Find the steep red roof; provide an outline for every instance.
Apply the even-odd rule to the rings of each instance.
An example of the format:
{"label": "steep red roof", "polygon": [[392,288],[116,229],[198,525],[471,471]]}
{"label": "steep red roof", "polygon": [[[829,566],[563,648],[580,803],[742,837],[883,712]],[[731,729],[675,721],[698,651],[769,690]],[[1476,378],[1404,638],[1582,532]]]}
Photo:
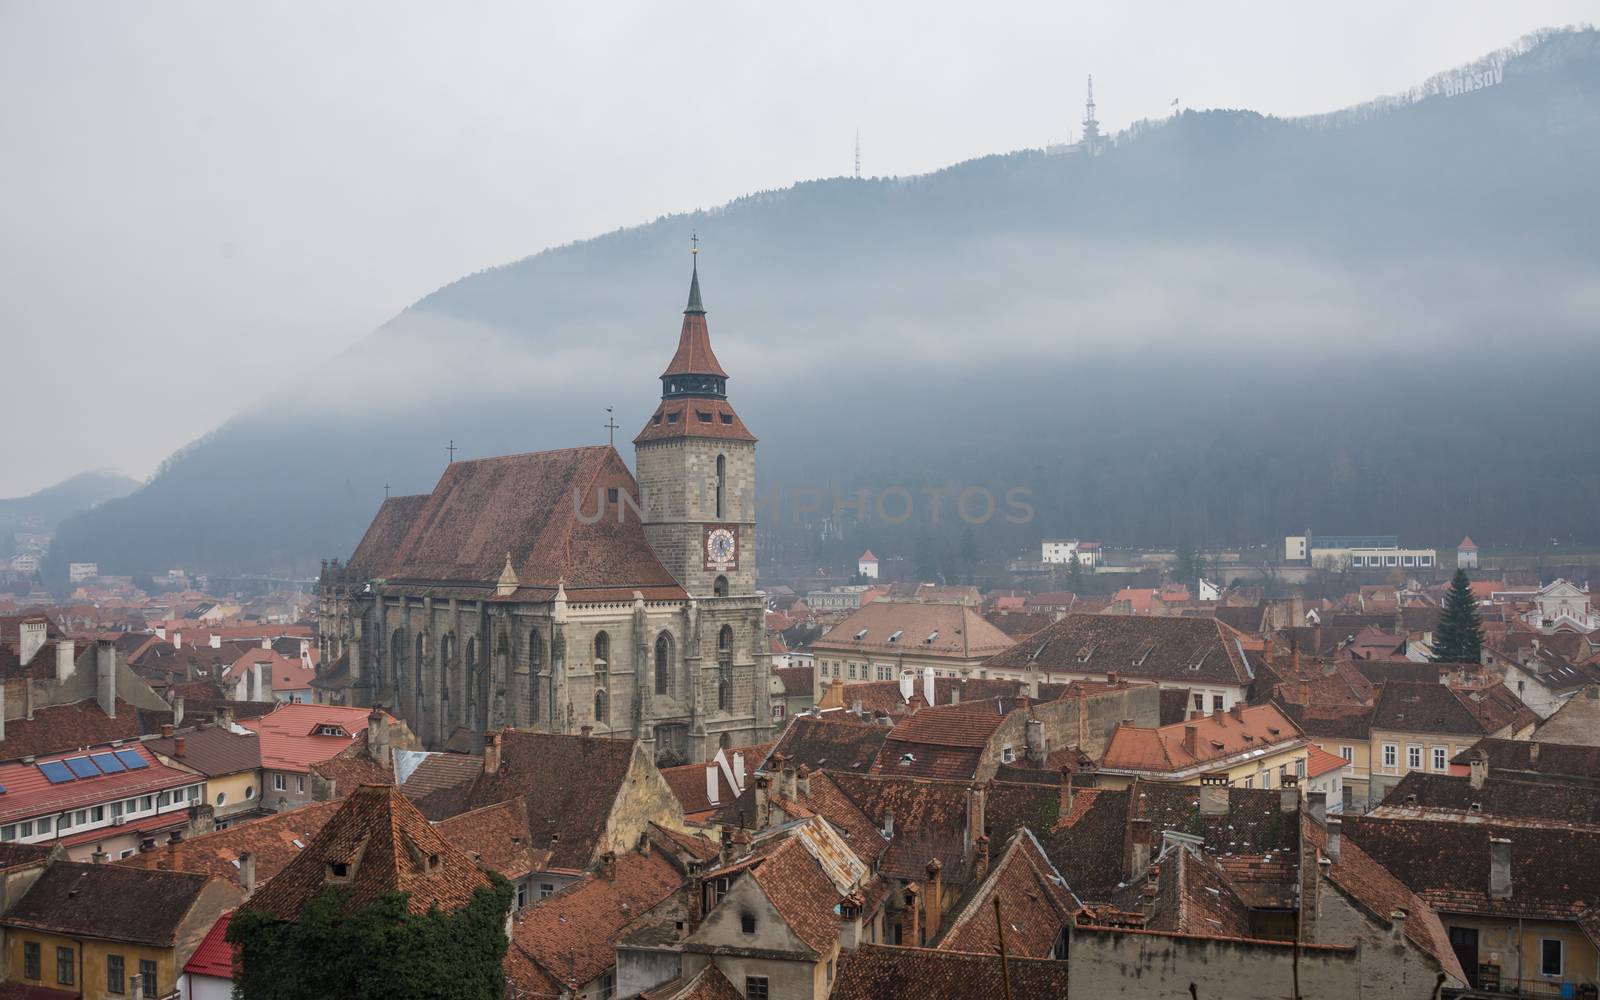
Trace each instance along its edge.
{"label": "steep red roof", "polygon": [[[624,599],[631,587],[647,591],[646,596],[667,600],[684,594],[648,545],[637,513],[638,487],[629,469],[611,446],[594,446],[454,462],[448,465],[435,488],[415,512],[404,537],[384,564],[362,566],[366,572],[395,581],[472,583],[481,587],[498,581],[509,557],[520,587],[551,596],[561,581],[575,600],[583,590],[621,589]],[[609,500],[611,490],[630,495],[635,503]]]}
{"label": "steep red roof", "polygon": [[208,976],[223,979],[231,979],[238,962],[236,947],[227,943],[225,937],[232,916],[231,911],[221,915],[202,940],[189,960],[184,966],[183,971],[190,974]]}
{"label": "steep red roof", "polygon": [[311,898],[333,883],[348,888],[347,910],[359,909],[389,892],[406,892],[408,912],[421,915],[434,906],[449,912],[468,904],[477,890],[492,885],[467,855],[448,841],[393,786],[363,786],[347,797],[307,848],[253,897],[245,906],[293,921]]}
{"label": "steep red roof", "polygon": [[726,378],[727,374],[720,365],[710,345],[709,333],[701,300],[697,270],[692,274],[690,297],[684,316],[677,350],[661,377],[690,374],[714,375]]}
{"label": "steep red roof", "polygon": [[1056,941],[1080,907],[1032,833],[1025,829],[1019,830],[977,891],[962,901],[959,911],[952,914],[937,947],[940,951],[999,953],[993,901],[997,893],[1001,897],[1002,916],[1010,925],[1006,943],[1012,955],[1028,958],[1051,958]]}
{"label": "steep red roof", "polygon": [[521,958],[536,965],[543,974],[572,988],[587,984],[615,963],[616,940],[630,923],[683,887],[684,876],[665,853],[653,850],[647,854],[631,851],[616,857],[614,873],[608,875],[592,872],[517,916],[512,931],[512,950]]}
{"label": "steep red roof", "polygon": [[635,444],[664,439],[683,437],[702,437],[753,442],[757,440],[744,424],[726,399],[696,398],[665,399],[661,402],[643,429],[634,440]]}

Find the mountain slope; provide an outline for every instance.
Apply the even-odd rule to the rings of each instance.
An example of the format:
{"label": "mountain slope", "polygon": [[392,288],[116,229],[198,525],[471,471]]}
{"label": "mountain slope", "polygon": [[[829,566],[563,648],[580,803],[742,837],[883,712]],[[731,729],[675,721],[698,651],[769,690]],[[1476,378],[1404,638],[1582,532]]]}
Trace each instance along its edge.
{"label": "mountain slope", "polygon": [[141,484],[130,477],[109,470],[98,470],[78,474],[27,496],[0,500],[0,534],[22,530],[53,531],[61,520],[75,513],[88,510],[108,500],[125,496],[137,490]]}
{"label": "mountain slope", "polygon": [[[615,405],[625,443],[654,406],[655,376],[672,352],[686,279],[685,238],[697,228],[709,321],[734,402],[761,442],[761,490],[790,498],[765,514],[767,555],[804,561],[816,546],[794,498],[904,488],[946,485],[1028,489],[1035,516],[1021,525],[994,518],[972,529],[993,545],[1020,545],[1056,532],[1143,543],[1243,544],[1301,528],[1399,532],[1417,543],[1450,544],[1464,532],[1496,545],[1593,536],[1591,512],[1600,501],[1589,385],[1596,349],[1600,213],[1591,180],[1600,156],[1600,44],[1594,31],[1556,33],[1505,60],[1499,84],[1322,118],[1288,122],[1245,111],[1192,112],[1142,128],[1096,159],[1049,158],[1034,150],[984,158],[915,179],[814,181],[559,248],[455,282],[418,302],[326,367],[301,416],[248,412],[173,458],[144,490],[63,524],[51,562],[93,558],[124,573],[178,563],[215,570],[313,570],[318,556],[346,556],[390,484],[399,493],[430,489],[452,438],[468,457],[603,441],[604,408]],[[924,506],[910,522],[865,529],[897,545],[965,530],[948,516],[934,525]]]}

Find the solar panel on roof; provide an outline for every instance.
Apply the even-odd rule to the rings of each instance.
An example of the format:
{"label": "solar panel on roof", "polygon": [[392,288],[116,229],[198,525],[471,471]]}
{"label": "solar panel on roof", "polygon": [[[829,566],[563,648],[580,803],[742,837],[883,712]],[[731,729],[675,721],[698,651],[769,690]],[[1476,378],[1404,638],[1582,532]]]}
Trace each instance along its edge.
{"label": "solar panel on roof", "polygon": [[87,757],[77,757],[63,761],[77,778],[88,778],[100,776],[100,772]]}
{"label": "solar panel on roof", "polygon": [[115,750],[115,757],[130,769],[134,770],[146,768],[150,765],[136,750],[131,749]]}
{"label": "solar panel on roof", "polygon": [[90,759],[102,773],[109,774],[123,772],[128,768],[109,752],[90,754]]}
{"label": "solar panel on roof", "polygon": [[77,779],[61,761],[50,761],[38,765],[39,771],[53,784],[70,782]]}

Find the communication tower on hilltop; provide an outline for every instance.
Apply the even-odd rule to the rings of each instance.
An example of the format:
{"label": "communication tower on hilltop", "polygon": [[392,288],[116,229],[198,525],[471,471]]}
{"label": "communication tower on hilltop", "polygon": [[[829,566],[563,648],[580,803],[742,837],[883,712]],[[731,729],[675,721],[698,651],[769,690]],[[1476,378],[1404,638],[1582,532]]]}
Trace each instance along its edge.
{"label": "communication tower on hilltop", "polygon": [[1087,77],[1087,97],[1085,107],[1085,117],[1083,123],[1083,138],[1081,143],[1084,154],[1092,156],[1097,154],[1100,150],[1100,136],[1098,124],[1095,113],[1096,107],[1094,99],[1092,73]]}

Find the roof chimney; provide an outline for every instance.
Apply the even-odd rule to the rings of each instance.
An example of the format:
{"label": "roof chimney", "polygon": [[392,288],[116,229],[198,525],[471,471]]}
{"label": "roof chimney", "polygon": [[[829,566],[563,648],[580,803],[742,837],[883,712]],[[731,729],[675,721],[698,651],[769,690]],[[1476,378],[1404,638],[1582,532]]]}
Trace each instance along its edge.
{"label": "roof chimney", "polygon": [[985,797],[986,789],[983,783],[975,782],[968,787],[966,795],[967,803],[967,826],[964,847],[964,853],[973,849],[978,837],[986,832],[985,815]]}
{"label": "roof chimney", "polygon": [[1482,790],[1488,775],[1488,760],[1487,753],[1480,749],[1469,759],[1469,784],[1475,790]]}
{"label": "roof chimney", "polygon": [[1227,774],[1202,774],[1199,795],[1199,811],[1201,816],[1225,816],[1229,814],[1230,783]]}
{"label": "roof chimney", "polygon": [[613,881],[616,877],[616,868],[617,858],[615,852],[609,850],[600,855],[598,871],[599,877],[608,881]]}
{"label": "roof chimney", "polygon": [[256,871],[255,858],[252,852],[242,852],[238,858],[240,882],[245,897],[249,897],[253,892],[255,887]]}
{"label": "roof chimney", "polygon": [[502,762],[501,732],[497,730],[491,730],[484,733],[484,774],[495,774],[499,772]]}
{"label": "roof chimney", "polygon": [[938,858],[933,858],[926,865],[927,889],[923,896],[925,910],[924,925],[929,942],[935,939],[939,929],[942,915],[942,864]]}
{"label": "roof chimney", "polygon": [[1191,724],[1186,724],[1183,728],[1183,735],[1181,744],[1183,751],[1192,757],[1197,756],[1197,738],[1198,726]]}
{"label": "roof chimney", "polygon": [[116,682],[117,665],[115,648],[109,640],[98,640],[95,644],[95,651],[97,691],[97,700],[102,711],[108,718],[115,718],[117,697]]}
{"label": "roof chimney", "polygon": [[1489,878],[1489,894],[1492,899],[1510,899],[1513,891],[1511,868],[1511,851],[1512,843],[1509,839],[1490,836],[1489,842],[1490,863]]}
{"label": "roof chimney", "polygon": [[894,822],[895,818],[893,810],[887,808],[882,811],[881,825],[881,829],[883,836],[892,840],[895,830]]}
{"label": "roof chimney", "polygon": [[808,766],[802,763],[796,770],[796,789],[799,797],[804,798],[809,796],[810,770]]}
{"label": "roof chimney", "polygon": [[980,835],[976,841],[975,879],[981,880],[987,875],[990,863],[990,838],[986,835]]}
{"label": "roof chimney", "polygon": [[173,756],[180,759],[185,756],[186,746],[186,741],[184,736],[178,736],[174,739],[173,748]]}
{"label": "roof chimney", "polygon": [[1326,821],[1325,830],[1325,853],[1330,860],[1335,863],[1339,862],[1342,834],[1342,820],[1336,816],[1329,816]]}
{"label": "roof chimney", "polygon": [[1530,741],[1528,748],[1528,758],[1530,764],[1536,764],[1540,756],[1540,743],[1536,741]]}
{"label": "roof chimney", "polygon": [[[56,679],[58,683],[64,683],[73,673],[75,666],[75,645],[72,639],[63,637],[57,640],[56,651]],[[30,657],[23,657],[22,661],[25,665]],[[43,629],[41,625],[40,636],[42,642]]]}
{"label": "roof chimney", "polygon": [[1298,779],[1296,775],[1285,773],[1280,779],[1279,804],[1281,813],[1293,813],[1299,808],[1300,800],[1300,793],[1298,787]]}
{"label": "roof chimney", "polygon": [[1243,703],[1236,700],[1227,713],[1236,721],[1242,721]]}
{"label": "roof chimney", "polygon": [[1397,908],[1390,913],[1390,928],[1393,939],[1397,942],[1403,940],[1409,912],[1403,908]]}

